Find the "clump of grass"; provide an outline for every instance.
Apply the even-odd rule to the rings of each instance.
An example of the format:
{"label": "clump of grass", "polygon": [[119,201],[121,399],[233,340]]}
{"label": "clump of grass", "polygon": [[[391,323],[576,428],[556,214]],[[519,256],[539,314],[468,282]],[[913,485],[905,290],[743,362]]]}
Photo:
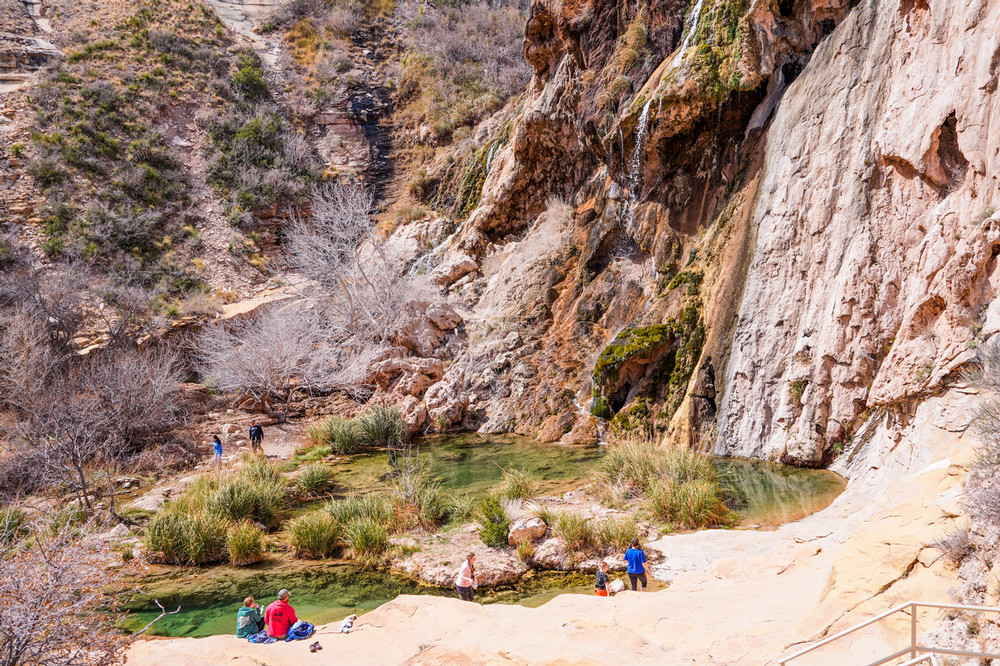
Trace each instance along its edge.
{"label": "clump of grass", "polygon": [[187,543],[187,563],[196,566],[223,560],[226,552],[227,522],[216,517],[208,515],[203,515],[189,519],[185,527],[185,535]]}
{"label": "clump of grass", "polygon": [[581,514],[573,512],[561,512],[558,517],[554,527],[556,534],[562,538],[570,550],[579,551],[591,550],[599,545],[598,536],[589,518]]}
{"label": "clump of grass", "polygon": [[377,406],[357,417],[357,422],[363,443],[372,447],[393,447],[406,441],[408,437],[404,419],[399,409],[394,407]]}
{"label": "clump of grass", "polygon": [[289,522],[287,528],[296,557],[311,558],[315,559],[328,557],[334,554],[342,540],[344,531],[342,523],[337,520],[327,512],[320,510],[316,510],[298,517]]}
{"label": "clump of grass", "polygon": [[480,507],[480,516],[482,523],[480,534],[482,540],[487,546],[498,548],[508,545],[509,520],[504,509],[501,499],[495,495],[491,494],[481,500]]}
{"label": "clump of grass", "polygon": [[532,497],[536,491],[536,484],[529,474],[525,471],[512,467],[508,467],[502,471],[501,481],[494,491],[501,499],[513,500],[526,499]]}
{"label": "clump of grass", "polygon": [[213,514],[225,519],[235,521],[250,519],[263,525],[269,529],[276,527],[280,522],[286,500],[283,484],[272,482],[255,484],[249,477],[240,477],[223,483],[209,500],[208,511]]}
{"label": "clump of grass", "polygon": [[619,516],[605,519],[598,527],[597,530],[599,541],[604,545],[609,545],[619,550],[623,550],[628,547],[632,539],[637,536],[638,530],[637,524],[635,518],[631,516]]}
{"label": "clump of grass", "polygon": [[162,512],[153,517],[146,529],[145,543],[148,550],[158,553],[163,562],[174,564],[184,564],[187,560],[187,541],[185,530],[187,519],[182,516],[167,512]]}
{"label": "clump of grass", "polygon": [[333,477],[333,472],[326,464],[320,463],[313,463],[306,467],[296,480],[296,487],[300,494],[304,496],[316,496],[326,491],[332,483]]}
{"label": "clump of grass", "polygon": [[522,539],[517,545],[517,553],[520,560],[527,565],[530,565],[534,557],[534,547],[530,539]]}
{"label": "clump of grass", "polygon": [[27,522],[27,517],[24,511],[15,507],[8,507],[0,511],[0,545],[9,545],[20,540],[27,535],[28,531]]}
{"label": "clump of grass", "polygon": [[346,540],[350,547],[354,558],[366,564],[373,564],[379,562],[388,548],[389,531],[385,524],[371,518],[358,518],[348,524],[346,530]]}
{"label": "clump of grass", "polygon": [[406,469],[393,481],[393,492],[396,497],[396,506],[404,512],[410,515],[409,523],[427,527],[438,525],[447,518],[450,507],[440,487],[439,483],[431,481],[426,473],[421,469]]}
{"label": "clump of grass", "polygon": [[296,451],[296,458],[305,462],[316,462],[322,460],[332,454],[332,450],[331,446],[322,445],[318,446],[310,446]]}
{"label": "clump of grass", "polygon": [[474,516],[476,508],[476,502],[474,497],[467,495],[456,495],[448,498],[448,518],[452,521],[464,521],[468,520]]}
{"label": "clump of grass", "polygon": [[332,500],[325,505],[324,510],[334,518],[343,524],[347,524],[356,519],[370,519],[385,525],[390,525],[395,522],[396,514],[394,505],[390,498],[381,494],[372,493],[364,495],[355,495],[339,500]]}
{"label": "clump of grass", "polygon": [[226,538],[226,550],[231,564],[238,566],[245,566],[259,562],[263,559],[264,544],[263,533],[258,527],[248,521],[244,520],[230,526]]}
{"label": "clump of grass", "polygon": [[547,526],[554,527],[558,518],[559,513],[547,505],[541,504],[534,504],[530,506],[530,511],[533,516],[538,518],[545,522]]}
{"label": "clump of grass", "polygon": [[663,479],[651,485],[649,491],[649,510],[660,519],[683,527],[696,528],[725,523],[729,513],[726,507],[718,484],[703,480],[695,480],[678,483]]}
{"label": "clump of grass", "polygon": [[356,453],[364,444],[358,424],[354,420],[338,417],[332,417],[309,428],[306,435],[309,442],[315,447],[326,447],[328,452],[332,451],[342,455]]}

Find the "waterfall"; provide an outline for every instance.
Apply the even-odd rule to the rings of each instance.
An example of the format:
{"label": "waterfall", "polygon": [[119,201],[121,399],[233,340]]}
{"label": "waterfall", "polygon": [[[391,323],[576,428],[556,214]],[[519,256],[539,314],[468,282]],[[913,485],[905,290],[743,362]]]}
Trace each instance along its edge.
{"label": "waterfall", "polygon": [[687,48],[693,35],[696,32],[703,3],[703,0],[697,0],[694,9],[691,13],[691,20],[688,22],[686,34],[680,48],[676,53],[670,64],[670,70],[675,69],[681,62],[683,55]]}
{"label": "waterfall", "polygon": [[652,95],[642,109],[636,132],[635,147],[628,165],[627,179],[630,192],[630,200],[634,203],[638,198],[642,183],[643,177],[642,171],[645,142],[648,131],[648,115],[652,99]]}

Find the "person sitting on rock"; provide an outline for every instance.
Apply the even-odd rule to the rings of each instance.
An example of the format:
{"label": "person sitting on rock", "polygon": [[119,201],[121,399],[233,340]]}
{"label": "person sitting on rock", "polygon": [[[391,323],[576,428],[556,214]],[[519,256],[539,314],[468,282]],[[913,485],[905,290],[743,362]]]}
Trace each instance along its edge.
{"label": "person sitting on rock", "polygon": [[608,597],[608,587],[609,579],[607,574],[608,566],[607,562],[602,561],[596,574],[595,579],[595,592],[597,596]]}
{"label": "person sitting on rock", "polygon": [[277,600],[268,605],[266,609],[264,618],[269,635],[278,639],[286,639],[290,627],[298,621],[294,608],[289,604],[290,592],[286,589],[281,589],[278,594]]}
{"label": "person sitting on rock", "polygon": [[253,596],[249,596],[243,601],[243,606],[239,609],[237,617],[237,630],[236,635],[240,638],[244,638],[264,630],[265,622],[261,615],[259,604],[256,604]]}

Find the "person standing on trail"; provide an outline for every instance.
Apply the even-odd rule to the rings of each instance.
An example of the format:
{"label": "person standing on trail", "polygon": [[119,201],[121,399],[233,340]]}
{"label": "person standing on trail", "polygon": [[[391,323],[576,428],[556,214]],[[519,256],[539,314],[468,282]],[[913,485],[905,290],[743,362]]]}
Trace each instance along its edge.
{"label": "person standing on trail", "polygon": [[474,565],[476,557],[474,553],[469,553],[465,561],[463,562],[458,571],[455,584],[460,597],[464,601],[473,602],[474,589],[478,584]]}
{"label": "person standing on trail", "polygon": [[637,583],[641,583],[641,591],[645,592],[647,584],[647,578],[645,570],[646,557],[639,543],[639,539],[636,536],[632,541],[623,558],[627,564],[627,572],[630,582],[632,591],[636,591],[637,587]]}
{"label": "person standing on trail", "polygon": [[218,436],[219,435],[213,435],[213,443],[214,457],[213,464],[217,466],[221,465],[222,461],[222,443]]}
{"label": "person standing on trail", "polygon": [[254,420],[249,430],[249,436],[252,449],[254,452],[258,451],[263,452],[262,446],[263,432],[262,427]]}

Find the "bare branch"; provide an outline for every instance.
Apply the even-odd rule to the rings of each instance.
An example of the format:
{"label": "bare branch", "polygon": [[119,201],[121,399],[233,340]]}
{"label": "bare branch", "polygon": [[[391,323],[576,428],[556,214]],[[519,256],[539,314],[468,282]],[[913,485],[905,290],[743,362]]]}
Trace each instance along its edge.
{"label": "bare branch", "polygon": [[180,604],[175,611],[167,612],[161,603],[155,598],[154,601],[161,611],[160,615],[155,618],[140,630],[134,633],[133,636],[137,636],[143,633],[151,627],[158,621],[167,615],[171,615],[179,613],[181,609]]}

